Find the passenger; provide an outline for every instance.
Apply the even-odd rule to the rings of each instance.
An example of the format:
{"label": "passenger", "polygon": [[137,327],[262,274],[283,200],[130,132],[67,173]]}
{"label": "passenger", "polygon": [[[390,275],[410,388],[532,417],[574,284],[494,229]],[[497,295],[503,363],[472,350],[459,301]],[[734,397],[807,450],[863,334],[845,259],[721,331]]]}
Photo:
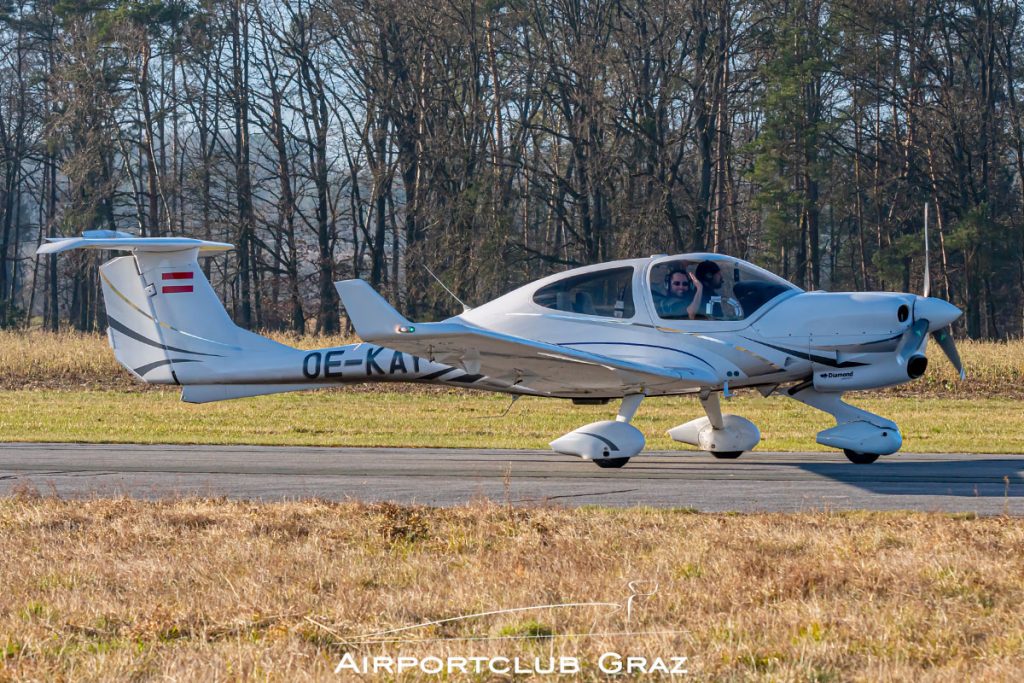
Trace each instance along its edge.
{"label": "passenger", "polygon": [[722,319],[721,297],[718,293],[723,285],[723,276],[718,265],[711,260],[700,262],[696,269],[696,281],[702,285],[702,294],[698,308],[698,312],[709,318]]}
{"label": "passenger", "polygon": [[702,284],[692,274],[687,272],[685,268],[679,267],[670,272],[666,279],[666,295],[658,303],[660,316],[664,318],[684,318],[695,319],[702,297]]}

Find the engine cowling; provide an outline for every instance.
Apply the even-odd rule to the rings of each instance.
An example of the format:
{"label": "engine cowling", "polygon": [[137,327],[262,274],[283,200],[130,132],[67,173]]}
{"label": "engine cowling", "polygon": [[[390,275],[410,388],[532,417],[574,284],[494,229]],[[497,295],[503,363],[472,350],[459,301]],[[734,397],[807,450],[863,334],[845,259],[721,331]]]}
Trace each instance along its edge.
{"label": "engine cowling", "polygon": [[928,361],[924,354],[915,354],[905,361],[900,357],[891,356],[883,361],[862,366],[839,368],[817,365],[813,366],[813,385],[816,390],[822,392],[841,392],[855,390],[876,388],[904,383],[921,376],[926,372]]}

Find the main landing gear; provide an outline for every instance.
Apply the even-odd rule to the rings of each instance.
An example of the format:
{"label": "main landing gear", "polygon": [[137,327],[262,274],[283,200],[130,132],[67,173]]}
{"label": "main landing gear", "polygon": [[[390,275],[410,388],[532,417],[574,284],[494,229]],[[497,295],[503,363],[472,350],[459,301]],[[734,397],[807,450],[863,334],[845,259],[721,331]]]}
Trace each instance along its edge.
{"label": "main landing gear", "polygon": [[557,452],[593,461],[599,468],[620,468],[626,465],[632,457],[640,453],[645,445],[645,438],[641,432],[630,424],[644,397],[642,393],[628,395],[623,398],[616,420],[607,420],[592,423],[579,428],[551,442],[550,446]]}
{"label": "main landing gear", "polygon": [[717,392],[707,392],[699,397],[707,416],[696,419],[668,430],[668,435],[676,441],[696,446],[711,453],[716,459],[736,459],[744,452],[752,449],[760,442],[760,432],[756,425],[745,418],[735,415],[722,413]]}
{"label": "main landing gear", "polygon": [[852,406],[842,401],[842,393],[829,393],[819,392],[807,384],[794,387],[787,392],[790,397],[805,404],[828,413],[836,419],[836,426],[818,433],[816,439],[819,444],[842,449],[848,459],[855,464],[871,464],[881,456],[895,453],[902,446],[902,437],[896,424],[890,420]]}

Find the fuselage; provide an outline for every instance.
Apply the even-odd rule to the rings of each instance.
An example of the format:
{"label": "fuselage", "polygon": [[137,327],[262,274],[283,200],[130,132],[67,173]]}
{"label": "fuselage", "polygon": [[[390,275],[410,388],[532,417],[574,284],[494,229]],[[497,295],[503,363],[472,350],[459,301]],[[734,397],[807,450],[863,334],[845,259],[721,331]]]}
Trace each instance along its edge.
{"label": "fuselage", "polygon": [[[528,284],[452,319],[499,333],[661,368],[697,367],[721,379],[715,390],[808,381],[823,392],[880,387],[908,381],[924,370],[921,362],[911,366],[896,350],[923,310],[930,316],[929,331],[948,325],[960,311],[945,302],[902,293],[848,293],[806,292],[765,270],[735,258],[713,254],[688,254],[619,261],[569,270]],[[357,344],[305,352],[281,346],[207,363],[184,364],[176,369],[176,383],[238,385],[269,383],[324,386],[357,382],[427,382],[509,393],[585,399],[618,398],[601,387],[587,387],[558,378],[535,377],[516,383],[494,379],[473,370],[371,344]],[[664,286],[671,274],[685,273],[696,287],[698,271],[708,282],[699,290],[673,300]],[[693,386],[664,384],[646,389],[647,396],[693,393]],[[718,277],[707,278],[712,269]]]}

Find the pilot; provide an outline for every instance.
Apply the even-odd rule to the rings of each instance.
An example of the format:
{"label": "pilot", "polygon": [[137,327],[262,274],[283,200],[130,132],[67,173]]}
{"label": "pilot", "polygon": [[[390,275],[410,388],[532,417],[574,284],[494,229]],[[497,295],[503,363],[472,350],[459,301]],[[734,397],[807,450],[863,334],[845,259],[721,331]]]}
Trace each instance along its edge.
{"label": "pilot", "polygon": [[659,301],[659,314],[666,318],[684,318],[695,319],[702,297],[702,284],[690,273],[685,268],[677,267],[670,272],[666,279],[666,296]]}

